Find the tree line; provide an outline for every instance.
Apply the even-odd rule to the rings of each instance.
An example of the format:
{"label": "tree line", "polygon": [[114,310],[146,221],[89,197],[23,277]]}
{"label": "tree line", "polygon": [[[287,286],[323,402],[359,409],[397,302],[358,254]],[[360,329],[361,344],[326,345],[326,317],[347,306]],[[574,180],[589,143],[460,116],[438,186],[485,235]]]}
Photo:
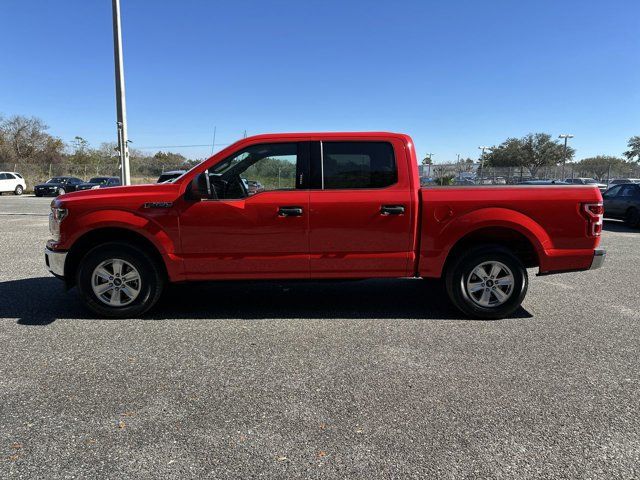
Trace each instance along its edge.
{"label": "tree line", "polygon": [[[0,163],[19,167],[62,165],[97,172],[117,172],[119,160],[116,144],[107,142],[93,148],[83,137],[77,136],[69,144],[47,132],[49,127],[39,118],[16,115],[6,118],[0,115]],[[499,145],[486,152],[481,159],[483,167],[506,167],[526,169],[534,178],[542,168],[556,166],[563,163],[602,179],[612,170],[622,175],[640,164],[640,136],[634,136],[629,139],[626,150],[621,157],[601,155],[574,161],[575,149],[569,146],[565,150],[563,144],[546,133],[531,133],[520,138],[508,138]],[[191,168],[201,160],[190,160],[178,153],[158,151],[151,156],[133,148],[130,151],[132,174],[142,176],[157,176],[166,168]],[[277,168],[281,167],[280,178],[290,178],[289,165],[274,165],[266,165],[274,171],[260,172],[263,177],[277,178]],[[457,173],[473,171],[473,161],[467,158],[458,162]]]}
{"label": "tree line", "polygon": [[[93,147],[83,138],[77,135],[69,144],[47,132],[49,128],[40,118],[16,115],[6,118],[0,115],[0,164],[15,165],[17,169],[39,167],[47,168],[65,165],[77,171],[84,169],[93,172],[117,172],[119,164],[117,144],[108,142],[102,143],[97,147]],[[158,151],[151,156],[133,148],[130,152],[132,175],[157,176],[166,168],[181,168],[189,169],[201,160],[190,160],[178,153]]]}
{"label": "tree line", "polygon": [[531,133],[521,138],[509,138],[497,146],[486,152],[481,160],[483,165],[489,167],[505,167],[526,168],[534,178],[541,168],[557,166],[565,162],[568,167],[573,167],[581,171],[587,171],[599,179],[605,178],[609,171],[613,171],[620,175],[634,170],[640,162],[640,136],[632,136],[627,143],[628,150],[623,153],[622,157],[603,155],[585,158],[574,163],[575,149],[569,146],[565,149],[564,144],[545,133]]}

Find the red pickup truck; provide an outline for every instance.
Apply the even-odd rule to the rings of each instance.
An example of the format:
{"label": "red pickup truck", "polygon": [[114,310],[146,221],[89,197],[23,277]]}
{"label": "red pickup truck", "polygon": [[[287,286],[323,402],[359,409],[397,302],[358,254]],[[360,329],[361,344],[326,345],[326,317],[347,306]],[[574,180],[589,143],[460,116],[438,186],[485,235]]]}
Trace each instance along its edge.
{"label": "red pickup truck", "polygon": [[[47,242],[45,257],[47,268],[71,287],[75,285],[87,306],[101,317],[129,317],[142,315],[158,301],[166,282],[256,279],[359,279],[389,277],[416,277],[443,278],[451,301],[467,316],[490,319],[506,317],[519,307],[528,289],[527,268],[538,267],[540,275],[597,268],[604,262],[605,251],[599,248],[603,214],[602,196],[596,186],[480,186],[420,188],[415,148],[411,137],[402,134],[369,132],[365,133],[324,133],[259,135],[240,140],[169,183],[131,186],[76,192],[60,196],[52,202],[50,220],[52,239]],[[248,182],[259,182],[264,190],[249,192]]]}

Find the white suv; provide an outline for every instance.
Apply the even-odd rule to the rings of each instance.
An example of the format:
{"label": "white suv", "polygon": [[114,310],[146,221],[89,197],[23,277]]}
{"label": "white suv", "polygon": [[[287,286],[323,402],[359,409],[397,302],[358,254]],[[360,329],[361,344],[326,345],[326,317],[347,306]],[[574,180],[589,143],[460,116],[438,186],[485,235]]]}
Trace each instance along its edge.
{"label": "white suv", "polygon": [[16,195],[21,195],[26,188],[26,183],[24,179],[20,174],[13,172],[0,172],[0,194],[7,192],[12,192]]}

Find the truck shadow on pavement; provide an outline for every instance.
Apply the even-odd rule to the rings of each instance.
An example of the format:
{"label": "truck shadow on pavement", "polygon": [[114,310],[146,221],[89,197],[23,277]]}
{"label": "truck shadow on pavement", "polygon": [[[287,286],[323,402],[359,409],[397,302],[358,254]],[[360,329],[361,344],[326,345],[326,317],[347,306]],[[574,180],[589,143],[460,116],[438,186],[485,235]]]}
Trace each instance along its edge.
{"label": "truck shadow on pavement", "polygon": [[[434,280],[404,279],[372,280],[332,282],[297,281],[284,282],[264,281],[211,282],[171,285],[153,310],[143,317],[148,320],[229,319],[261,320],[267,319],[397,319],[452,320],[469,321],[450,305],[441,283]],[[47,325],[59,319],[83,319],[95,317],[83,307],[75,289],[66,292],[62,283],[51,276],[0,282],[0,298],[8,299],[0,304],[0,318],[18,318],[17,324],[35,326]],[[530,318],[531,314],[521,307],[510,318]]]}

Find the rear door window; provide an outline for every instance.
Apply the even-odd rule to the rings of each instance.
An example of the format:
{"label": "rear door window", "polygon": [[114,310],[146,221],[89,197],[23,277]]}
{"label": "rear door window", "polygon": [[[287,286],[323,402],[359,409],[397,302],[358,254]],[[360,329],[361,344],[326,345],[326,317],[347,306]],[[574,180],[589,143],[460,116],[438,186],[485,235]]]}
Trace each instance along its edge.
{"label": "rear door window", "polygon": [[398,182],[396,162],[392,145],[387,142],[322,142],[322,188],[327,189],[374,189],[388,187]]}
{"label": "rear door window", "polygon": [[617,196],[621,189],[621,186],[617,186],[612,188],[611,188],[603,195],[607,198],[612,198],[616,196]]}
{"label": "rear door window", "polygon": [[619,194],[620,197],[634,197],[636,194],[637,188],[636,186],[631,184],[627,184],[627,185],[622,186],[621,190]]}

